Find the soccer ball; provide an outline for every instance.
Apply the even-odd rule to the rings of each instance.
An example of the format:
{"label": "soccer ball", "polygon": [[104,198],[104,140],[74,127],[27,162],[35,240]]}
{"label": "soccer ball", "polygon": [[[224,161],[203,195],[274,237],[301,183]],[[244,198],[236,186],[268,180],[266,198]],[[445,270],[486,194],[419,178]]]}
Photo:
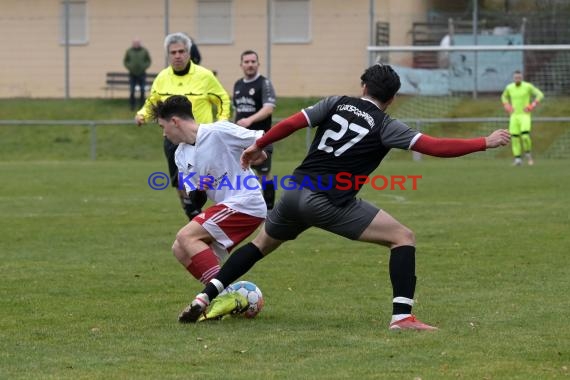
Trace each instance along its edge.
{"label": "soccer ball", "polygon": [[238,292],[247,298],[249,305],[248,309],[242,314],[247,318],[253,318],[260,312],[264,305],[264,299],[261,291],[254,283],[247,281],[240,281],[230,285],[226,288],[225,292]]}

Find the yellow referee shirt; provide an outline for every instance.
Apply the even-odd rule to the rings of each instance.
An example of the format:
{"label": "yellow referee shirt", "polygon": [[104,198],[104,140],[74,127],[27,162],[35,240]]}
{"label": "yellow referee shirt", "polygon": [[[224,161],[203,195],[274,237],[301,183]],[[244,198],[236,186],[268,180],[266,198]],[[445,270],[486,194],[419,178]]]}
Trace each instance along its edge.
{"label": "yellow referee shirt", "polygon": [[[211,71],[201,66],[192,63],[188,73],[184,75],[176,75],[171,66],[164,69],[159,73],[155,79],[151,88],[150,94],[142,108],[136,114],[142,115],[145,122],[149,121],[151,105],[160,100],[164,101],[167,98],[173,95],[183,95],[187,97],[192,104],[194,117],[197,123],[211,123],[217,120],[228,120],[230,116],[230,97],[217,79]],[[215,106],[216,112],[214,121],[213,106]]]}

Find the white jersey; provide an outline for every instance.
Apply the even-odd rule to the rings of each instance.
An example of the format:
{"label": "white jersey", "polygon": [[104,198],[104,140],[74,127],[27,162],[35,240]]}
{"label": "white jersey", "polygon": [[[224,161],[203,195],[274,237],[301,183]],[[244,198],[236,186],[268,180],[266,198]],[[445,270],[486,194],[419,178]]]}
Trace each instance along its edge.
{"label": "white jersey", "polygon": [[208,198],[217,204],[221,203],[239,212],[264,219],[267,213],[266,204],[262,195],[261,186],[254,173],[251,169],[243,170],[240,164],[240,157],[245,148],[253,144],[257,138],[262,137],[263,131],[250,130],[227,121],[219,121],[211,124],[199,124],[195,145],[180,143],[175,153],[175,161],[180,172],[179,183],[184,185],[186,190],[190,191],[203,188],[204,179],[208,176],[214,180],[206,191]]}

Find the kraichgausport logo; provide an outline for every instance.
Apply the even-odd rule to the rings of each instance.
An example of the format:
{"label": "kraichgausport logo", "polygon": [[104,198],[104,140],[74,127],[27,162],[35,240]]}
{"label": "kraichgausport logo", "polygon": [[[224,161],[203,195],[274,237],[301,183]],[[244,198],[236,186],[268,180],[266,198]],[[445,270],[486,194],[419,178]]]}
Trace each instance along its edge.
{"label": "kraichgausport logo", "polygon": [[[226,173],[215,177],[211,175],[202,175],[192,172],[186,175],[179,173],[178,178],[178,189],[191,191],[196,190],[210,190],[214,191],[227,190],[261,190],[266,188],[267,184],[272,183],[276,190],[280,188],[285,191],[307,189],[314,191],[325,191],[333,189],[340,190],[359,190],[368,183],[374,190],[418,190],[418,180],[422,179],[422,175],[356,175],[346,172],[340,172],[334,175],[327,175],[314,177],[286,175],[280,177],[276,175],[271,177],[250,175],[238,175],[233,178]],[[154,190],[164,190],[170,185],[170,177],[164,172],[153,172],[148,179],[148,186]]]}

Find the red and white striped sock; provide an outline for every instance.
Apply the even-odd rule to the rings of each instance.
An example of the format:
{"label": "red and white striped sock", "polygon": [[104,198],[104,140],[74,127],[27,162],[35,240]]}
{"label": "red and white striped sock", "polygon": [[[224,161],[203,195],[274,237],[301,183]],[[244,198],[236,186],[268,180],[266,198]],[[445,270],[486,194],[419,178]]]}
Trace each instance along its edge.
{"label": "red and white striped sock", "polygon": [[220,269],[218,258],[210,248],[208,248],[192,256],[190,265],[188,265],[187,270],[198,280],[205,285],[213,278],[214,278]]}

